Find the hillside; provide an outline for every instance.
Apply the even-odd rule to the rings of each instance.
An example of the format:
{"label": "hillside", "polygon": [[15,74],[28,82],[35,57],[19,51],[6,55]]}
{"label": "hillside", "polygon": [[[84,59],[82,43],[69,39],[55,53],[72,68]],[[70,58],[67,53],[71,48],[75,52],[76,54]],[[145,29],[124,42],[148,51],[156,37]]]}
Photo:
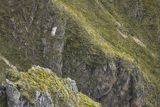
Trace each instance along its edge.
{"label": "hillside", "polygon": [[[7,59],[20,71],[27,71],[32,65],[37,65],[48,68],[56,72],[58,76],[69,77],[76,80],[79,90],[101,103],[103,107],[148,107],[158,107],[160,100],[160,84],[159,86],[160,78],[160,1],[156,0],[97,0],[31,0],[27,1],[23,0],[0,0],[0,54]],[[0,79],[1,82],[5,81],[5,69],[9,67],[2,61],[0,61]]]}
{"label": "hillside", "polygon": [[[59,107],[72,107],[70,106],[79,107],[100,107],[100,104],[97,103],[93,101],[88,97],[79,92],[78,91],[75,81],[70,79],[71,78],[62,79],[58,77],[57,76],[53,71],[37,66],[35,66],[28,70],[28,72],[20,72],[15,69],[9,69],[7,75],[6,88],[7,102],[8,106],[7,107],[27,107],[25,106],[32,107],[54,107],[52,106]],[[0,103],[0,107],[6,107],[5,102],[5,97],[3,97]]]}

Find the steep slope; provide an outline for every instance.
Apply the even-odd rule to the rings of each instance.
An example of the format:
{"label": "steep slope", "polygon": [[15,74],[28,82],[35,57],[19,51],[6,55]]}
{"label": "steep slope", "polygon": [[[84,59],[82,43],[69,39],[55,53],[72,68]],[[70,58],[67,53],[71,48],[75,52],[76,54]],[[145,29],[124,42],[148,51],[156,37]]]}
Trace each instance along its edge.
{"label": "steep slope", "polygon": [[[159,54],[159,39],[158,41],[159,35],[158,36],[159,28],[159,2],[155,0],[156,1],[152,1],[146,0],[148,1],[136,0],[132,1],[128,0],[118,1],[119,0],[107,1],[102,0],[86,1],[82,0],[76,1],[72,0],[68,1],[64,0],[55,1],[58,6],[64,7],[64,10],[67,11],[70,16],[74,20],[78,23],[78,26],[82,27],[88,35],[87,35],[91,43],[98,46],[105,54],[109,53],[113,55],[118,56],[125,60],[132,62],[138,66],[142,73],[145,78],[146,84],[145,82],[145,87],[148,98],[146,98],[146,103],[150,106],[158,106],[159,98],[158,94],[159,92]],[[73,33],[74,28],[71,30]],[[131,6],[134,4],[136,6]]]}
{"label": "steep slope", "polygon": [[[71,78],[62,79],[60,78],[54,73],[51,70],[40,67],[36,66],[38,67],[33,67],[26,72],[19,72],[15,69],[10,69],[7,74],[6,86],[2,86],[7,88],[3,91],[6,91],[8,107],[100,107],[100,104],[96,103],[86,96],[79,92],[78,91],[75,81],[70,79]],[[1,107],[5,107],[7,106],[3,105],[2,106],[3,102],[0,102]]]}
{"label": "steep slope", "polygon": [[[0,53],[12,63],[20,70],[26,71],[28,69],[33,65],[38,65],[52,69],[53,71],[57,71],[57,74],[66,77],[70,77],[76,80],[80,90],[95,99],[101,102],[104,107],[116,107],[114,106],[123,107],[132,107],[137,106],[158,107],[160,98],[159,94],[160,90],[159,80],[160,74],[160,53],[159,49],[160,45],[159,34],[160,2],[157,0],[99,0],[31,0],[27,1],[21,0],[1,0],[0,9]],[[2,72],[7,66],[2,62],[0,62],[0,68]],[[2,74],[2,78],[5,78],[3,71]]]}

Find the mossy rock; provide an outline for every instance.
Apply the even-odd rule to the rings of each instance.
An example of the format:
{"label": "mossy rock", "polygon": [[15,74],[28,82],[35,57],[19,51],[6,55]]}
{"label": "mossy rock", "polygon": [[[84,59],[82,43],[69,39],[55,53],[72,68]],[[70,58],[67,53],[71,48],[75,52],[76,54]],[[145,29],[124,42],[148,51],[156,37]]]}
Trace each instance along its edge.
{"label": "mossy rock", "polygon": [[33,67],[26,72],[21,72],[9,71],[14,73],[10,73],[10,77],[9,75],[8,78],[9,80],[13,80],[13,77],[18,77],[14,75],[18,75],[19,79],[12,81],[14,85],[15,86],[16,86],[19,91],[20,89],[21,97],[24,98],[30,103],[34,105],[36,104],[36,92],[38,91],[41,93],[46,92],[50,95],[53,102],[53,105],[56,107],[66,107],[64,106],[69,105],[75,107],[101,107],[99,103],[95,102],[85,95],[79,92],[75,92],[72,87],[70,81],[71,79],[68,78],[64,79],[60,78],[53,72],[49,69],[44,68],[38,66],[34,67]]}
{"label": "mossy rock", "polygon": [[[70,35],[75,34],[74,36],[81,36],[81,38],[89,40],[87,42],[96,46],[101,51],[105,54],[108,55],[121,57],[122,59],[127,60],[131,62],[133,61],[139,68],[146,80],[145,89],[149,93],[146,99],[147,104],[158,106],[160,101],[156,99],[160,99],[158,95],[160,91],[159,79],[160,63],[160,53],[158,39],[158,32],[160,29],[160,20],[159,22],[160,14],[160,2],[157,0],[113,0],[108,1],[106,0],[80,0],[76,1],[72,0],[48,0],[50,1],[44,3],[43,0],[29,1],[18,1],[7,3],[9,2],[6,0],[1,1],[0,8],[0,20],[2,23],[0,27],[1,28],[0,35],[0,47],[1,53],[13,63],[19,69],[27,70],[33,64],[44,66],[46,66],[46,59],[42,56],[43,47],[41,42],[41,38],[50,33],[50,27],[47,28],[47,34],[44,34],[43,31],[45,27],[43,21],[49,18],[43,13],[47,13],[49,8],[49,13],[53,11],[57,14],[63,14],[63,15],[59,15],[58,19],[64,15],[66,13],[65,17],[69,17],[71,20],[70,24],[65,27],[68,29],[74,24],[73,21],[76,21],[76,26],[80,26],[71,29],[66,35]],[[73,55],[72,51],[81,52],[78,50],[82,50],[82,52],[87,54],[84,49],[81,43],[74,43],[70,49],[72,50],[66,54]],[[135,7],[139,7],[137,4],[137,2],[141,1],[140,8],[137,12],[145,12],[139,16],[144,15],[143,20],[140,20],[135,17],[134,14]],[[35,23],[30,27],[26,27],[29,19],[33,12],[35,16]],[[86,62],[90,62],[90,58],[87,58],[81,55],[75,57],[84,58]],[[34,8],[31,7],[37,4],[38,10],[34,13]],[[94,64],[97,66],[96,58],[90,65]],[[4,70],[5,66],[0,63],[0,68]],[[75,29],[80,29],[83,32],[77,33]],[[93,46],[86,44],[89,50]],[[36,21],[43,22],[37,25]],[[13,32],[17,32],[17,38]],[[16,82],[15,76],[12,77]],[[153,99],[155,101],[153,105],[152,103]],[[125,38],[121,35],[128,36]],[[14,25],[18,28],[14,29],[16,27],[10,25]],[[10,6],[13,2],[14,5]],[[70,59],[65,61],[69,62]],[[41,16],[45,16],[44,19]],[[47,5],[43,5],[47,3]],[[20,17],[22,16],[26,18]],[[101,61],[97,63],[101,63]]]}

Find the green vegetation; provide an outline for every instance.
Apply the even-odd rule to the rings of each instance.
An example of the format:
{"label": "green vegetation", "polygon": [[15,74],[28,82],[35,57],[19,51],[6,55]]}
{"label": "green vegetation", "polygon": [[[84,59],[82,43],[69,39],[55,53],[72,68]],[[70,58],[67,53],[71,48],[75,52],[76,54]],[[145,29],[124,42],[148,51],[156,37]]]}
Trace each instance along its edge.
{"label": "green vegetation", "polygon": [[[72,90],[70,83],[70,79],[62,79],[60,78],[53,72],[51,70],[40,67],[32,67],[32,68],[27,71],[29,72],[20,72],[14,71],[12,70],[7,73],[9,73],[7,77],[8,77],[9,80],[14,81],[15,86],[17,86],[20,88],[22,97],[26,98],[27,100],[33,104],[34,104],[36,99],[35,98],[36,91],[43,92],[48,92],[51,96],[53,102],[55,106],[60,107],[58,106],[62,107],[66,104],[69,104],[75,107],[100,107],[100,104],[97,103],[92,100],[86,96],[79,92],[78,95]],[[18,80],[17,78],[18,76]],[[11,72],[13,73],[10,73]]]}
{"label": "green vegetation", "polygon": [[[38,65],[42,66],[46,64],[46,57],[43,56],[43,50],[44,46],[41,39],[46,38],[47,42],[51,39],[47,36],[51,33],[50,32],[52,25],[48,25],[46,29],[45,26],[47,23],[51,24],[51,22],[56,22],[61,25],[64,21],[63,20],[63,16],[61,16],[61,12],[55,8],[53,8],[53,5],[49,2],[47,6],[40,0],[19,1],[18,0],[12,4],[12,6],[7,2],[9,1],[1,1],[0,8],[0,24],[1,22],[0,29],[0,54],[1,54],[6,58],[13,64],[15,65],[17,69],[22,70],[27,70],[33,65]],[[50,56],[52,55],[47,55]]]}
{"label": "green vegetation", "polygon": [[[82,30],[81,34],[85,39],[87,38],[93,44],[97,46],[108,56],[117,56],[134,63],[138,66],[143,75],[145,79],[145,91],[151,93],[147,95],[146,100],[147,105],[157,106],[159,101],[158,100],[158,94],[160,91],[160,83],[159,85],[160,80],[159,76],[160,66],[159,67],[160,61],[160,55],[157,32],[159,31],[159,23],[160,25],[159,19],[160,15],[159,6],[159,2],[155,0],[154,1],[148,0],[143,0],[142,3],[136,3],[139,1],[122,0],[124,1],[113,1],[111,2],[103,0],[80,0],[76,1],[70,0],[52,0],[54,4],[57,4],[57,6],[60,10],[64,10],[71,19],[73,19]],[[73,32],[77,28],[72,28]],[[135,8],[134,5],[132,5],[135,4]],[[150,88],[153,87],[153,89]],[[154,103],[153,101],[154,98]]]}
{"label": "green vegetation", "polygon": [[78,93],[79,105],[81,107],[100,107],[100,104],[92,101],[89,97],[81,93]]}
{"label": "green vegetation", "polygon": [[[82,55],[76,56],[85,60],[86,63],[92,63],[91,65],[101,64],[105,62],[103,59],[105,55],[110,57],[120,57],[125,60],[135,63],[143,74],[146,82],[145,85],[145,89],[147,93],[147,97],[145,97],[145,101],[148,106],[155,107],[159,105],[157,99],[160,99],[158,95],[160,91],[160,53],[158,39],[158,33],[160,29],[160,8],[160,4],[158,0],[143,0],[138,7],[135,0],[80,0],[51,0],[55,6],[50,5],[45,9],[39,0],[35,0],[38,4],[38,8],[36,13],[34,13],[37,19],[41,17],[45,12],[49,7],[49,9],[53,8],[58,12],[55,14],[63,14],[59,11],[64,11],[67,18],[68,16],[69,21],[66,27],[66,36],[74,35],[73,40],[69,40],[69,38],[67,43],[71,46],[72,52],[75,51]],[[35,21],[30,28],[23,23],[26,23],[22,16],[26,16],[24,19],[31,19],[27,16],[32,16],[31,10],[28,10],[30,4],[35,4],[30,1],[22,2],[24,1],[17,1],[16,10],[12,12],[11,6],[7,5],[7,1],[3,1],[0,5],[0,22],[2,22],[0,28],[0,46],[1,54],[11,61],[17,68],[24,71],[34,64],[44,66],[46,60],[43,56],[43,52],[41,40],[43,37],[42,29],[36,26],[41,26],[41,24],[37,25]],[[16,29],[18,29],[17,35],[11,34],[16,30],[10,27],[13,19],[16,24]],[[4,74],[4,73],[6,66],[4,63],[0,61],[0,74]],[[39,86],[39,90],[48,89],[48,86],[44,85],[45,86],[36,84],[34,84]],[[23,94],[29,97],[28,95],[34,87],[28,87],[29,92]],[[88,52],[94,54],[92,58],[86,58],[88,53]],[[82,40],[77,44],[74,40],[80,37]],[[21,73],[21,77],[27,77],[28,73]],[[136,17],[137,11],[136,6],[139,8],[140,13]],[[97,58],[95,54],[101,55],[102,53],[102,58]],[[31,78],[27,78],[22,81],[29,81]],[[19,79],[19,75],[18,77],[12,77],[16,80]],[[4,79],[4,75],[0,78],[0,79]],[[30,81],[31,85],[35,82]],[[81,41],[87,44],[81,44]],[[33,80],[37,81],[35,77]],[[140,20],[141,16],[143,20]]]}

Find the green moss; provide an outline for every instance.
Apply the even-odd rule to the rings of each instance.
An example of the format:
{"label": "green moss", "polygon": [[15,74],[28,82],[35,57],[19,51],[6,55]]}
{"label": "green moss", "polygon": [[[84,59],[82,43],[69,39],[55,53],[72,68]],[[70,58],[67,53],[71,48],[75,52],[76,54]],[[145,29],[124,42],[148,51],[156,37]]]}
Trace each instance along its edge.
{"label": "green moss", "polygon": [[[111,2],[104,0],[80,0],[76,1],[70,0],[52,0],[54,5],[53,8],[55,9],[56,5],[59,10],[58,12],[56,8],[57,14],[63,14],[60,11],[64,11],[71,20],[75,22],[80,27],[70,29],[67,35],[73,35],[70,33],[74,33],[74,36],[81,36],[82,40],[87,40],[88,44],[75,43],[75,41],[68,41],[74,44],[70,44],[72,51],[70,52],[76,51],[86,53],[85,56],[82,54],[76,57],[82,58],[81,59],[85,58],[84,61],[90,66],[104,63],[104,61],[97,61],[98,58],[94,57],[88,58],[86,51],[83,47],[87,47],[91,52],[89,53],[94,53],[95,48],[91,49],[94,45],[98,51],[104,53],[108,56],[116,57],[120,57],[125,60],[133,62],[139,67],[144,76],[146,81],[145,88],[147,91],[152,84],[155,89],[150,91],[150,95],[147,99],[151,104],[153,99],[158,103],[159,101],[156,100],[157,96],[160,91],[159,79],[160,73],[160,54],[159,45],[157,39],[157,32],[160,28],[160,17],[159,4],[160,4],[158,0],[142,0],[143,4],[142,9],[144,13],[144,18],[141,22],[134,17],[134,6],[135,0],[123,0],[121,1],[115,0]],[[11,12],[11,8],[4,0],[0,5],[1,8],[0,13],[0,21],[3,22],[0,27],[1,31],[0,32],[0,45],[1,53],[6,57],[13,63],[15,64],[18,69],[27,69],[33,64],[42,65],[46,65],[42,53],[43,53],[41,39],[43,37],[40,30],[36,29],[38,24],[34,24],[37,26],[32,26],[30,30],[26,32],[25,26],[20,23],[25,23],[25,22],[19,13],[21,13],[21,10],[17,9],[17,7],[22,8],[26,14],[26,16],[30,16],[30,9],[28,12],[29,4],[35,4],[30,1],[22,2],[24,1],[19,1],[17,4],[14,12]],[[23,28],[21,32],[18,41],[12,36],[15,29],[10,28],[8,23],[13,17],[17,25],[17,29]],[[132,37],[138,38],[146,47],[143,47],[135,42]],[[35,16],[41,16],[41,12],[45,12],[45,8],[39,8]],[[124,39],[117,30],[117,29],[121,29],[119,30],[129,38]],[[39,0],[37,0],[38,7],[44,7]],[[74,23],[70,22],[69,26],[65,26],[68,30]],[[33,53],[36,53],[36,57],[37,58],[33,59]],[[0,67],[4,70],[4,66],[0,63]],[[118,22],[122,26],[116,27]],[[75,29],[82,29],[77,33]],[[28,44],[26,47],[24,41]],[[75,68],[74,64],[72,68]]]}
{"label": "green moss", "polygon": [[100,104],[92,101],[89,97],[81,93],[78,94],[79,103],[80,107],[100,107]]}
{"label": "green moss", "polygon": [[[116,0],[111,2],[102,0],[81,0],[77,1],[69,0],[55,0],[57,1],[52,0],[55,5],[56,3],[58,8],[67,12],[70,18],[74,20],[82,31],[80,35],[79,33],[75,33],[74,36],[80,36],[85,39],[89,40],[90,43],[96,46],[104,53],[108,56],[114,57],[116,56],[120,57],[125,60],[132,62],[138,67],[143,74],[145,80],[145,90],[147,93],[149,89],[146,86],[153,87],[153,89],[149,91],[150,93],[146,98],[150,103],[154,103],[150,100],[155,100],[154,106],[158,106],[159,101],[158,94],[160,91],[159,78],[160,76],[158,72],[160,71],[160,62],[159,58],[160,56],[159,45],[157,39],[157,33],[160,27],[159,16],[160,18],[159,7],[159,2],[157,1],[146,0],[142,0],[142,4],[138,7],[142,13],[142,15],[138,17],[143,17],[143,20],[139,20],[139,18],[135,16],[136,9],[133,4],[135,4],[139,1],[126,0],[120,1]],[[70,49],[75,50],[77,49],[78,44],[73,44]],[[87,63],[87,57],[82,55],[78,55],[78,57],[85,57]],[[76,28],[72,28],[71,31],[77,31]],[[139,44],[134,38],[136,39],[143,44]],[[120,28],[121,34],[116,30]],[[127,36],[127,38],[122,37],[123,34]],[[81,48],[85,46],[80,46],[79,53]],[[70,35],[70,33],[67,34]]]}
{"label": "green moss", "polygon": [[[19,72],[19,79],[16,81],[14,81],[14,84],[20,88],[22,97],[26,98],[30,103],[35,104],[35,97],[36,91],[43,92],[48,92],[51,96],[52,100],[54,104],[55,105],[59,105],[64,106],[66,102],[67,103],[73,106],[78,107],[79,103],[79,99],[80,100],[82,99],[78,97],[72,89],[70,84],[70,80],[68,79],[62,79],[60,78],[53,72],[51,70],[40,67],[32,67],[32,68],[27,71],[29,72]],[[96,103],[92,100],[87,97],[85,97],[89,99],[87,102],[87,99],[84,103],[87,103],[91,105],[96,104],[98,104],[93,107],[101,107],[97,105],[99,104],[97,103]],[[12,80],[14,76],[18,74],[16,73],[15,75],[13,71],[12,75],[10,72],[10,75],[8,79],[10,79]],[[90,106],[81,106],[84,107],[92,107]],[[82,104],[84,100],[80,101]]]}

